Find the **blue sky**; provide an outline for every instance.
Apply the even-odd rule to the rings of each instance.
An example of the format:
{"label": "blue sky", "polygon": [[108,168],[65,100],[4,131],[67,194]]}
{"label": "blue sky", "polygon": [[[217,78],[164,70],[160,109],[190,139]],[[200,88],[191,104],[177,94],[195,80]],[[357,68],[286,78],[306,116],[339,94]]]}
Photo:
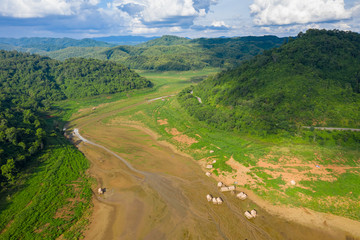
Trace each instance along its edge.
{"label": "blue sky", "polygon": [[360,33],[360,0],[0,0],[0,37],[66,37],[79,38],[128,35],[157,36],[168,34],[193,38],[203,37],[265,35],[292,36],[309,28],[318,28],[348,30]]}

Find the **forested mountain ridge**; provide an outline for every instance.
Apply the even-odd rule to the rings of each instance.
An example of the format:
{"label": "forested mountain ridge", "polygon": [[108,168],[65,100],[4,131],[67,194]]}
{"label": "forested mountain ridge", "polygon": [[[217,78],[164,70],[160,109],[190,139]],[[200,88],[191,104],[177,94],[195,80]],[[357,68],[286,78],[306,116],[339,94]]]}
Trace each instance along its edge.
{"label": "forested mountain ridge", "polygon": [[135,36],[127,35],[125,36],[114,36],[102,37],[98,37],[92,38],[93,40],[105,42],[112,44],[121,45],[137,45],[159,37],[153,37]]}
{"label": "forested mountain ridge", "polygon": [[113,62],[87,59],[69,59],[63,62],[45,57],[12,51],[0,51],[0,166],[1,170],[0,181],[0,186],[7,182],[12,181],[18,170],[23,168],[30,157],[38,152],[43,146],[46,133],[43,117],[43,112],[49,109],[54,101],[70,98],[77,98],[125,91],[142,88],[151,87],[152,83],[122,65]]}
{"label": "forested mountain ridge", "polygon": [[[288,131],[293,131],[303,126],[320,126],[351,127],[360,128],[360,40],[360,34],[352,32],[317,30],[310,29],[305,33],[300,33],[296,39],[282,45],[281,47],[266,51],[262,54],[234,69],[220,73],[216,77],[208,79],[191,89],[187,89],[180,94],[180,102],[194,116],[211,124],[226,129],[236,129],[240,131],[249,131],[273,133],[283,130]],[[203,104],[198,103],[195,96],[199,96],[202,100]]]}
{"label": "forested mountain ridge", "polygon": [[7,50],[15,50],[24,52],[37,53],[52,51],[54,51],[70,47],[112,47],[115,45],[109,43],[93,40],[95,39],[83,39],[79,40],[70,38],[49,38],[34,37],[30,38],[18,38],[20,39],[12,38],[0,38],[0,49]]}
{"label": "forested mountain ridge", "polygon": [[126,45],[118,46],[114,44],[99,41],[92,39],[84,39],[80,40],[68,38],[22,38],[18,39],[12,38],[0,38],[0,49],[9,50],[15,50],[23,52],[36,53],[60,60],[76,57],[91,58],[102,60],[111,60],[121,63],[130,68],[161,71],[166,70],[177,70],[181,71],[188,70],[201,69],[206,67],[227,68],[236,66],[242,62],[260,53],[264,50],[279,46],[287,39],[274,36],[251,37],[215,38],[204,38],[192,39],[168,35],[165,35],[159,38],[151,39],[149,41],[133,46]]}
{"label": "forested mountain ridge", "polygon": [[279,38],[274,36],[252,37],[218,38],[208,38],[190,39],[165,35],[163,37],[151,40],[145,43],[134,46],[118,46],[111,48],[102,49],[86,48],[69,48],[46,53],[46,55],[56,59],[63,60],[69,57],[78,57],[94,58],[104,60],[110,60],[122,63],[130,68],[150,70],[177,70],[181,71],[188,70],[201,69],[207,67],[225,68],[237,66],[241,62],[261,53],[265,50],[281,45],[288,38]]}
{"label": "forested mountain ridge", "polygon": [[189,44],[191,41],[191,39],[187,38],[170,35],[165,35],[161,37],[154,39],[148,41],[137,45],[137,46],[142,47],[163,46],[178,45]]}

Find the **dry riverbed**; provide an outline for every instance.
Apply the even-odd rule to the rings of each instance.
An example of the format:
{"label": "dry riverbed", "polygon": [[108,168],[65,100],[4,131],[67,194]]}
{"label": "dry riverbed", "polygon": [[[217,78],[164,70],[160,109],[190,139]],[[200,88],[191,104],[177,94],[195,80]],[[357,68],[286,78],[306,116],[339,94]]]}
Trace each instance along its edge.
{"label": "dry riverbed", "polygon": [[[103,148],[84,142],[78,144],[79,148],[91,162],[89,174],[97,180],[97,185],[93,186],[94,194],[94,210],[89,227],[85,232],[85,239],[352,239],[353,232],[349,232],[348,229],[334,228],[325,220],[316,212],[303,210],[307,215],[316,215],[317,221],[311,222],[298,221],[303,215],[296,216],[299,210],[279,207],[276,211],[260,199],[250,193],[251,200],[240,201],[231,193],[220,193],[216,186],[216,180],[205,176],[204,172],[200,165],[190,157],[180,153],[167,143],[157,141],[157,136],[149,130],[141,126],[121,125],[114,126],[106,125],[97,122],[83,128],[79,131],[84,137],[114,152],[128,161],[137,171],[133,171],[120,160]],[[221,197],[225,202],[221,205],[215,205],[206,201],[206,193]],[[258,211],[258,217],[253,220],[248,220],[243,216],[244,211],[254,208]],[[99,187],[107,188],[105,194],[99,196],[96,192]],[[284,218],[282,212],[286,213],[287,218]]]}

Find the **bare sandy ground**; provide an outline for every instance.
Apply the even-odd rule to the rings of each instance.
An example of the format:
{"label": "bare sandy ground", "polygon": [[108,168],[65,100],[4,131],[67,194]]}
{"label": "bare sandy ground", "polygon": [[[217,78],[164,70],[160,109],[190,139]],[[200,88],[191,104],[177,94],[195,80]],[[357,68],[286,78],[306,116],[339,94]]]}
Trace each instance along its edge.
{"label": "bare sandy ground", "polygon": [[[260,239],[352,239],[352,235],[359,236],[355,228],[345,228],[347,224],[355,224],[350,220],[328,215],[324,215],[305,209],[300,209],[272,206],[250,192],[250,200],[240,201],[231,193],[219,193],[214,179],[206,177],[203,170],[199,164],[188,156],[177,151],[174,147],[167,143],[157,141],[157,136],[151,131],[140,126],[107,126],[97,123],[80,130],[83,136],[117,153],[142,173],[132,171],[123,163],[103,149],[86,143],[80,143],[78,147],[92,163],[89,172],[97,181],[97,185],[93,187],[94,193],[94,210],[89,227],[85,232],[85,239]],[[214,205],[206,201],[206,193],[221,197],[225,202],[221,205]],[[243,215],[244,211],[254,208],[258,211],[258,217],[249,221]],[[97,195],[96,191],[98,187],[103,187],[107,189],[104,195]],[[333,227],[341,221],[343,227]]]}
{"label": "bare sandy ground", "polygon": [[[312,228],[314,227],[323,229],[325,231],[335,233],[333,232],[343,231],[354,237],[360,238],[360,222],[346,218],[330,214],[317,212],[310,209],[304,208],[288,207],[283,205],[279,206],[273,205],[266,201],[247,189],[241,189],[249,195],[250,199],[260,206],[268,212],[273,215],[279,216],[290,221],[297,222],[308,227]],[[251,183],[254,179],[246,173],[250,171],[248,168],[237,162],[231,157],[226,163],[236,171],[231,174],[226,175],[214,176],[216,180],[224,183],[230,185],[236,181],[237,181],[239,185],[243,185]],[[290,179],[289,177],[287,183],[292,179],[298,180],[294,174],[290,174]],[[322,171],[324,170],[314,167],[314,171]],[[207,162],[200,162],[204,167]],[[336,166],[340,171],[343,167]],[[259,164],[263,164],[261,160]],[[286,179],[286,176],[281,176]],[[301,177],[303,175],[297,174]]]}

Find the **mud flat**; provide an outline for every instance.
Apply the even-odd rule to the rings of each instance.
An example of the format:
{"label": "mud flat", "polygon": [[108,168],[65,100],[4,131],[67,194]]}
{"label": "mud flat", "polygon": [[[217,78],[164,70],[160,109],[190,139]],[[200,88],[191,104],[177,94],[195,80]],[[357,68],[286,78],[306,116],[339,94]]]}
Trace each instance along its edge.
{"label": "mud flat", "polygon": [[[155,136],[147,130],[140,127],[135,128],[130,126],[107,126],[97,122],[80,130],[83,137],[97,143],[104,148],[84,142],[78,144],[79,148],[92,163],[88,173],[97,180],[97,184],[94,188],[94,209],[90,224],[85,232],[85,239],[256,239],[353,239],[353,233],[331,228],[325,222],[319,223],[323,226],[311,226],[298,223],[293,219],[281,217],[249,200],[242,201],[236,198],[234,194],[228,193],[221,193],[216,186],[216,181],[206,176],[198,163],[186,155],[178,153],[168,145],[157,141]],[[215,205],[205,199],[207,194],[221,197],[225,202],[221,205]],[[252,220],[248,220],[243,216],[244,211],[255,208],[259,216]],[[127,161],[136,171],[132,170],[112,153],[119,155]],[[100,187],[106,188],[105,194],[99,196],[96,190]]]}

